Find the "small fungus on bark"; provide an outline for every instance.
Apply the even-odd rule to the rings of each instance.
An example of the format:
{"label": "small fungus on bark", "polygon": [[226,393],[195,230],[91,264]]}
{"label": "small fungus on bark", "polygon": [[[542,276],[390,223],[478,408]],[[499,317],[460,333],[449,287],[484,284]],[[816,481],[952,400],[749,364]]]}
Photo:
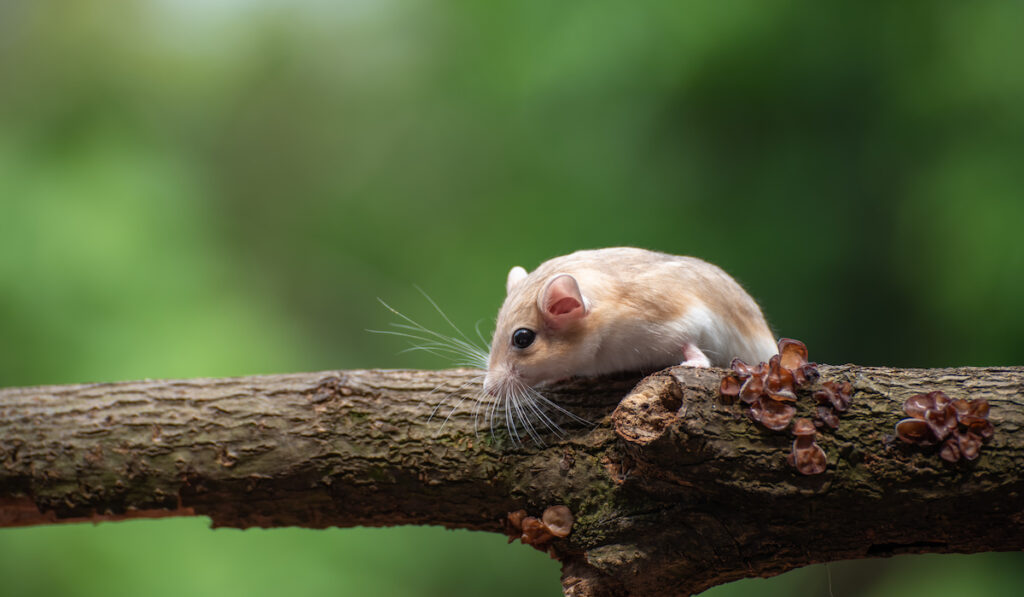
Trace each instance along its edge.
{"label": "small fungus on bark", "polygon": [[518,538],[522,543],[532,546],[542,551],[546,551],[550,542],[554,539],[567,537],[570,533],[574,520],[573,516],[568,507],[561,505],[548,507],[540,519],[528,515],[525,510],[509,512],[504,523],[505,529],[510,543]]}
{"label": "small fungus on bark", "polygon": [[837,412],[845,412],[851,401],[853,388],[851,383],[847,381],[841,384],[833,381],[827,381],[822,383],[823,389],[815,392],[813,396],[820,404],[831,405]]}
{"label": "small fungus on bark", "polygon": [[777,400],[769,396],[762,396],[752,404],[750,408],[750,417],[763,425],[767,428],[776,431],[784,430],[788,425],[796,412],[795,406],[784,401]]}
{"label": "small fungus on bark", "polygon": [[736,397],[739,393],[742,386],[738,378],[731,375],[725,375],[721,381],[720,392],[723,396]]}
{"label": "small fungus on bark", "polygon": [[781,401],[796,402],[796,397],[794,387],[795,383],[793,373],[791,370],[781,366],[781,360],[779,355],[774,355],[769,362],[769,372],[765,379],[765,389],[768,395],[775,400]]}
{"label": "small fungus on bark", "polygon": [[825,452],[815,443],[816,429],[810,419],[801,418],[794,423],[792,432],[796,437],[793,443],[791,452],[788,458],[788,462],[801,473],[805,475],[812,475],[819,474],[825,471],[827,463]]}
{"label": "small fungus on bark", "polygon": [[740,390],[739,396],[742,401],[748,404],[752,404],[762,396],[764,391],[764,377],[760,375],[751,375],[744,383]]}
{"label": "small fungus on bark", "polygon": [[569,508],[563,505],[558,505],[547,508],[542,516],[542,520],[552,534],[557,537],[563,538],[569,536],[574,520],[574,518]]}
{"label": "small fungus on bark", "polygon": [[973,460],[978,458],[983,444],[994,436],[994,428],[988,419],[989,405],[985,399],[970,400],[950,399],[943,391],[935,391],[924,394],[913,395],[904,402],[903,410],[909,416],[896,424],[896,435],[904,442],[926,448],[940,443],[939,456],[946,461],[953,463],[963,460]]}
{"label": "small fungus on bark", "polygon": [[807,361],[808,352],[805,343],[783,337],[778,343],[779,353],[766,362],[762,362],[755,366],[749,365],[740,359],[733,359],[730,366],[731,372],[722,378],[719,391],[723,396],[738,397],[744,403],[750,405],[749,413],[752,419],[772,430],[781,431],[787,427],[797,411],[793,405],[797,400],[796,389],[818,378],[816,365]]}
{"label": "small fungus on bark", "polygon": [[536,518],[527,516],[522,522],[522,531],[521,542],[527,544],[544,551],[547,543],[554,538],[543,521]]}
{"label": "small fungus on bark", "polygon": [[904,404],[903,410],[908,416],[919,419],[924,419],[927,411],[931,409],[944,409],[952,402],[944,392],[940,391],[935,391],[927,393],[915,395],[907,399]]}
{"label": "small fungus on bark", "polygon": [[936,441],[926,421],[914,418],[908,418],[900,421],[896,426],[897,436],[903,441],[923,446],[935,445]]}
{"label": "small fungus on bark", "polygon": [[793,426],[792,433],[794,436],[801,437],[809,437],[813,439],[816,434],[816,428],[809,419],[802,418],[795,421]]}
{"label": "small fungus on bark", "polygon": [[785,338],[781,338],[778,343],[778,347],[781,365],[787,369],[794,370],[808,363],[808,351],[805,344],[796,340]]}
{"label": "small fungus on bark", "polygon": [[509,537],[508,542],[510,543],[522,536],[522,525],[523,521],[527,516],[526,510],[518,510],[513,512],[509,512],[504,522],[504,526],[506,533]]}
{"label": "small fungus on bark", "polygon": [[827,426],[833,429],[838,429],[839,423],[838,417],[833,409],[828,406],[821,405],[817,407],[814,420],[816,426]]}

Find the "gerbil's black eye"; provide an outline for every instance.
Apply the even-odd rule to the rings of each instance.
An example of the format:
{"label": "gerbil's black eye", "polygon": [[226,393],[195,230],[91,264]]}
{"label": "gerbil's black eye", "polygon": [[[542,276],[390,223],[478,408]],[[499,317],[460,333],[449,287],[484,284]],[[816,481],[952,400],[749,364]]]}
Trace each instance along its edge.
{"label": "gerbil's black eye", "polygon": [[534,331],[526,328],[519,328],[512,334],[512,344],[518,348],[524,349],[532,344],[536,335]]}

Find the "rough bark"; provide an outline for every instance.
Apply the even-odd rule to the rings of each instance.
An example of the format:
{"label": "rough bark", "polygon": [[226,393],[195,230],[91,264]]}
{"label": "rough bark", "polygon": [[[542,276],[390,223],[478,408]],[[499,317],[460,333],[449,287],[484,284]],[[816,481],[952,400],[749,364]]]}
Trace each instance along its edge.
{"label": "rough bark", "polygon": [[[566,423],[563,436],[546,433],[543,446],[514,442],[502,423],[491,433],[483,419],[491,404],[476,405],[478,371],[343,371],[242,378],[139,382],[0,389],[0,526],[146,516],[207,515],[215,526],[326,526],[432,524],[500,532],[507,513],[521,508],[537,516],[550,504],[567,504],[577,517],[572,534],[550,548],[563,563],[563,583],[567,595],[687,595],[737,578],[771,575],[816,562],[917,552],[969,552],[1024,549],[1024,436],[1024,368],[909,370],[821,366],[822,380],[852,381],[855,400],[836,431],[818,438],[829,458],[826,473],[803,477],[785,462],[793,437],[757,426],[745,416],[742,405],[725,403],[717,393],[721,370],[669,369],[641,380],[627,376],[570,382],[550,391],[554,400],[598,424],[591,427]],[[891,437],[906,397],[939,388],[951,396],[988,399],[996,433],[977,461],[953,465]],[[808,417],[813,402],[802,396],[798,408]],[[465,397],[466,401],[446,420],[449,407]]]}

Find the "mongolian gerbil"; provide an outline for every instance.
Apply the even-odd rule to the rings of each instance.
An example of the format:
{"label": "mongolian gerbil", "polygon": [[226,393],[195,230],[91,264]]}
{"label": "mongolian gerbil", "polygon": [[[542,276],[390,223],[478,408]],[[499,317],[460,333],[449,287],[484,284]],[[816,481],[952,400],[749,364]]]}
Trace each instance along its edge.
{"label": "mongolian gerbil", "polygon": [[506,401],[534,393],[530,388],[539,384],[575,376],[589,376],[628,370],[654,370],[676,364],[704,367],[712,365],[726,367],[735,356],[751,364],[767,360],[777,352],[776,342],[757,304],[735,280],[718,267],[697,258],[671,255],[635,248],[610,248],[580,251],[546,261],[530,274],[521,267],[513,267],[507,276],[507,296],[498,315],[495,334],[490,349],[484,391]]}

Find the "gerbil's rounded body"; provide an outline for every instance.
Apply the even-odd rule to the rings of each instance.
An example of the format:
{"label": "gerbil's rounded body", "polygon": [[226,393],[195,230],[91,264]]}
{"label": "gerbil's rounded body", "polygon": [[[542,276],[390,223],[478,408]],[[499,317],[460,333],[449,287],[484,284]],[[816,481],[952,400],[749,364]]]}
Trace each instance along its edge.
{"label": "gerbil's rounded body", "polygon": [[538,384],[574,376],[587,376],[629,370],[654,370],[676,364],[727,366],[736,356],[751,364],[767,360],[776,353],[776,342],[756,302],[723,269],[696,258],[670,255],[636,248],[611,248],[581,251],[546,261],[530,274],[518,266],[509,272],[506,298],[499,313],[490,353],[485,390],[499,397]]}

